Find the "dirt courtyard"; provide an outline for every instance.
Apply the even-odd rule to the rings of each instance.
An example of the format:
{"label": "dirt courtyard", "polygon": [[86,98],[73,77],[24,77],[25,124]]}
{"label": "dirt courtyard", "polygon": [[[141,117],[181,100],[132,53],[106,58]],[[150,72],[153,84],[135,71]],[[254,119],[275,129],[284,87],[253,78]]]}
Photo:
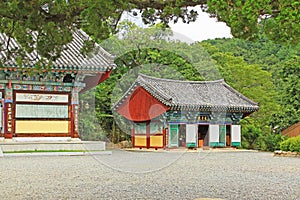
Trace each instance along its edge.
{"label": "dirt courtyard", "polygon": [[131,152],[119,150],[113,150],[111,155],[67,156],[40,156],[18,157],[0,157],[0,199],[197,199],[201,198],[238,199],[288,199],[300,200],[300,158],[274,157],[272,153],[258,152],[219,152],[207,151],[197,152],[173,151],[149,152]]}

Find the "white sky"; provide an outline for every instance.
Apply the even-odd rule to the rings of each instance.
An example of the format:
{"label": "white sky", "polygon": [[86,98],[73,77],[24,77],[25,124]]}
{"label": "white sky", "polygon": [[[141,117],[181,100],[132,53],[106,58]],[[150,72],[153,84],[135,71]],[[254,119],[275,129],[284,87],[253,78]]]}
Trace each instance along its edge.
{"label": "white sky", "polygon": [[170,24],[170,26],[174,32],[179,33],[186,36],[190,38],[194,41],[200,41],[208,39],[223,38],[223,37],[227,38],[231,38],[232,36],[230,32],[230,28],[224,23],[223,22],[219,22],[214,18],[210,18],[208,14],[204,12],[201,11],[200,7],[196,7],[196,9],[198,13],[199,14],[197,19],[196,22],[191,22],[190,24],[182,23],[182,22],[174,24]]}
{"label": "white sky", "polygon": [[[223,38],[223,37],[227,38],[231,38],[232,36],[230,32],[230,28],[226,26],[226,24],[222,22],[217,22],[215,18],[210,18],[208,14],[204,12],[201,11],[200,6],[198,6],[193,9],[197,10],[198,14],[199,14],[197,19],[196,22],[192,22],[188,24],[184,23],[181,22],[181,19],[178,23],[174,24],[169,24],[173,31],[176,38],[187,42],[200,41],[208,39]],[[126,18],[130,21],[137,23],[140,26],[144,26],[142,21],[140,17],[135,17],[130,14],[128,14],[123,17]]]}

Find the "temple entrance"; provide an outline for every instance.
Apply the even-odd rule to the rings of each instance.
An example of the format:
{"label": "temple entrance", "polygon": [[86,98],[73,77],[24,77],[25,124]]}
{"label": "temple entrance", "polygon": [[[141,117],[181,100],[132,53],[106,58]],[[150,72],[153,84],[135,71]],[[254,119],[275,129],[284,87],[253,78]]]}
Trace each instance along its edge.
{"label": "temple entrance", "polygon": [[231,146],[231,127],[232,126],[228,125],[226,127],[226,145],[227,147]]}
{"label": "temple entrance", "polygon": [[178,141],[178,147],[186,147],[186,124],[179,124],[179,128]]}
{"label": "temple entrance", "polygon": [[209,125],[199,125],[198,128],[198,147],[210,146],[209,145]]}
{"label": "temple entrance", "polygon": [[172,147],[177,147],[178,145],[178,134],[179,130],[178,128],[178,124],[170,124],[169,135],[170,133],[169,138],[169,146]]}
{"label": "temple entrance", "polygon": [[186,147],[186,124],[170,124],[169,141],[169,146],[172,147]]}

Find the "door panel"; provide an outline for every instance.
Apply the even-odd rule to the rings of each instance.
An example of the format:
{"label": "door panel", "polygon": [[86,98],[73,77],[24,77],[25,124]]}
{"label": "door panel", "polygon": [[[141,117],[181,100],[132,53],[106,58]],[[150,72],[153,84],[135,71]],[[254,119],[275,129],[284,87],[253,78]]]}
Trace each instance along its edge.
{"label": "door panel", "polygon": [[219,145],[219,125],[209,125],[209,146],[214,147]]}
{"label": "door panel", "polygon": [[226,125],[219,125],[219,146],[225,147],[226,145]]}
{"label": "door panel", "polygon": [[197,140],[196,140],[198,136],[197,135],[198,129],[198,125],[192,124],[187,124],[186,127],[186,146],[189,147],[196,147],[197,143]]}
{"label": "door panel", "polygon": [[171,124],[170,127],[170,142],[169,142],[171,147],[178,147],[178,131],[179,133],[178,128],[178,124]]}

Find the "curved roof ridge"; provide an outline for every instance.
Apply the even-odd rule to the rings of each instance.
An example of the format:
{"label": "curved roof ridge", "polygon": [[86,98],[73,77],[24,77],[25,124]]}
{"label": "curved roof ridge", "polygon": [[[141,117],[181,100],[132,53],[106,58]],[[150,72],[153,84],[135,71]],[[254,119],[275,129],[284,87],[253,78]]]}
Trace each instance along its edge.
{"label": "curved roof ridge", "polygon": [[111,107],[114,109],[115,109],[126,100],[127,97],[131,95],[136,88],[137,88],[138,84],[137,85],[135,81],[134,83],[132,83],[128,89],[126,91],[121,97],[120,99],[113,103]]}
{"label": "curved roof ridge", "polygon": [[164,103],[166,103],[170,101],[171,99],[172,101],[172,97],[166,93],[162,93],[164,92],[158,90],[150,84],[144,79],[145,77],[152,78],[149,76],[145,76],[147,75],[141,74],[139,73],[137,78],[136,81],[139,85],[143,86],[148,92],[156,97],[158,96],[164,99],[157,99],[160,101]]}
{"label": "curved roof ridge", "polygon": [[149,76],[141,73],[139,73],[138,76],[139,77],[147,78],[148,79],[164,81],[169,82],[184,83],[201,84],[218,83],[225,83],[224,79],[215,80],[211,81],[199,81],[183,80],[169,79],[165,78],[161,78]]}

